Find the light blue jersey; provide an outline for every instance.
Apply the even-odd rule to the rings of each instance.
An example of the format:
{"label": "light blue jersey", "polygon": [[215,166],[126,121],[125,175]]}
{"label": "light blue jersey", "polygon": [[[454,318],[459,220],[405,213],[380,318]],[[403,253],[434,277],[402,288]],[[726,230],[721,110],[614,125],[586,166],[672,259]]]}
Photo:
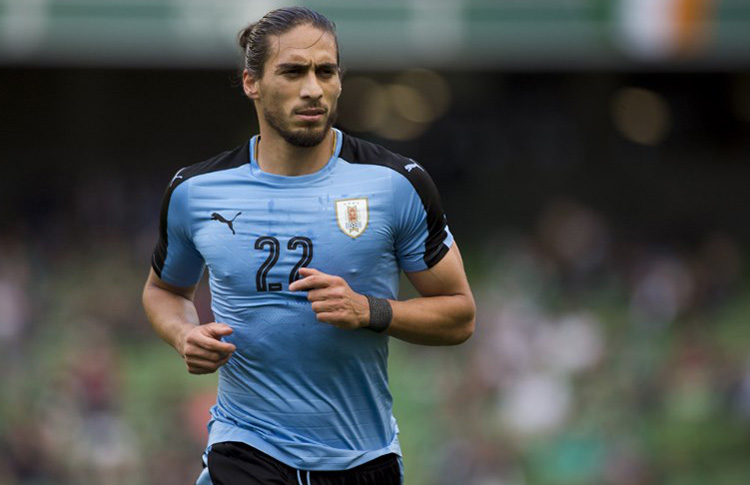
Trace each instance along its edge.
{"label": "light blue jersey", "polygon": [[197,284],[207,266],[215,320],[230,325],[234,332],[225,339],[237,348],[229,362],[220,368],[217,403],[211,410],[209,445],[225,441],[242,441],[299,470],[346,470],[388,453],[400,454],[397,423],[393,417],[387,374],[388,336],[364,329],[346,331],[318,321],[304,292],[289,292],[289,283],[297,279],[300,266],[343,277],[357,293],[392,299],[397,298],[400,269],[409,272],[426,270],[442,259],[453,242],[433,183],[420,164],[336,130],[336,148],[327,165],[316,173],[292,178],[261,172],[254,154],[258,136],[237,149],[179,171],[166,192],[162,209],[160,239],[153,257],[153,268],[164,282],[181,287]]}

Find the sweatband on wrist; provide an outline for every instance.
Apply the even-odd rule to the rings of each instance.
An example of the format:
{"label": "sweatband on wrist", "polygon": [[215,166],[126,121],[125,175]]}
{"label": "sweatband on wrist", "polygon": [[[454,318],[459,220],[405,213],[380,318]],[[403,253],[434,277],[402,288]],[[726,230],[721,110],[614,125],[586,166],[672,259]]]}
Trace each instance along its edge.
{"label": "sweatband on wrist", "polygon": [[392,319],[392,309],[390,303],[385,299],[374,297],[369,295],[365,295],[368,301],[370,314],[369,324],[364,327],[378,333],[383,333],[390,326]]}

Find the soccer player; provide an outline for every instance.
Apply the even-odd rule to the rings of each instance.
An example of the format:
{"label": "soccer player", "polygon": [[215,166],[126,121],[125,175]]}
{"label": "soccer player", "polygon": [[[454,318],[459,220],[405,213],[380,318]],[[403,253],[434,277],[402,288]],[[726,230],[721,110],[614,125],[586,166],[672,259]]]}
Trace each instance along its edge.
{"label": "soccer player", "polygon": [[[336,484],[385,485],[402,483],[401,454],[387,379],[388,336],[419,344],[450,345],[462,343],[473,334],[475,306],[457,246],[447,226],[438,193],[424,168],[414,161],[332,128],[342,84],[335,25],[321,14],[295,6],[272,11],[240,32],[239,41],[244,54],[243,90],[256,107],[261,133],[239,147],[178,171],[169,185],[163,201],[159,236],[143,298],[146,315],[157,333],[178,351],[192,374],[219,372],[218,402],[212,407],[208,443],[198,484]],[[208,267],[215,322],[200,324],[192,298],[204,268]],[[407,301],[397,301],[399,273],[402,269],[421,296]]]}

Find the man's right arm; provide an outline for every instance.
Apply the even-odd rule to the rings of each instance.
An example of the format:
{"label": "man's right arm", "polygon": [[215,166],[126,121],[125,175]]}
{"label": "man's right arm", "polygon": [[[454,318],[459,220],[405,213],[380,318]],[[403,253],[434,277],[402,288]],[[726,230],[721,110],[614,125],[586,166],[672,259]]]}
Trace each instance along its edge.
{"label": "man's right arm", "polygon": [[184,288],[173,286],[160,279],[152,269],[143,290],[142,299],[147,318],[158,335],[173,347],[182,356],[191,374],[205,374],[214,372],[228,361],[236,348],[233,344],[221,341],[221,338],[232,333],[232,329],[227,324],[214,322],[201,325],[193,300],[196,286]]}

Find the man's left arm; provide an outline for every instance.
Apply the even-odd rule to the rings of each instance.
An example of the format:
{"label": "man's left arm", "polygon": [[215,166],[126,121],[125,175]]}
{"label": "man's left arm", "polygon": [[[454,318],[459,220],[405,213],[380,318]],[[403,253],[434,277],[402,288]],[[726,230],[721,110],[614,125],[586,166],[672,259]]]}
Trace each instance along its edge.
{"label": "man's left arm", "polygon": [[[425,345],[455,345],[466,341],[474,332],[475,305],[472,293],[466,277],[459,249],[455,243],[441,260],[430,269],[405,274],[421,296],[404,301],[388,300],[392,310],[392,320],[386,331],[389,335],[408,342]],[[326,274],[311,268],[302,268],[298,271],[303,278],[290,285],[292,291],[308,291],[308,298],[319,321],[346,329],[354,329],[368,326],[370,322],[369,302],[366,296],[353,291],[343,278]]]}
{"label": "man's left arm", "polygon": [[425,345],[455,345],[465,341],[474,333],[475,319],[475,304],[471,290],[465,274],[463,262],[456,242],[441,260],[430,269],[405,274],[421,296],[404,301],[389,301],[393,310],[393,319],[387,331],[389,335],[408,342]]}

